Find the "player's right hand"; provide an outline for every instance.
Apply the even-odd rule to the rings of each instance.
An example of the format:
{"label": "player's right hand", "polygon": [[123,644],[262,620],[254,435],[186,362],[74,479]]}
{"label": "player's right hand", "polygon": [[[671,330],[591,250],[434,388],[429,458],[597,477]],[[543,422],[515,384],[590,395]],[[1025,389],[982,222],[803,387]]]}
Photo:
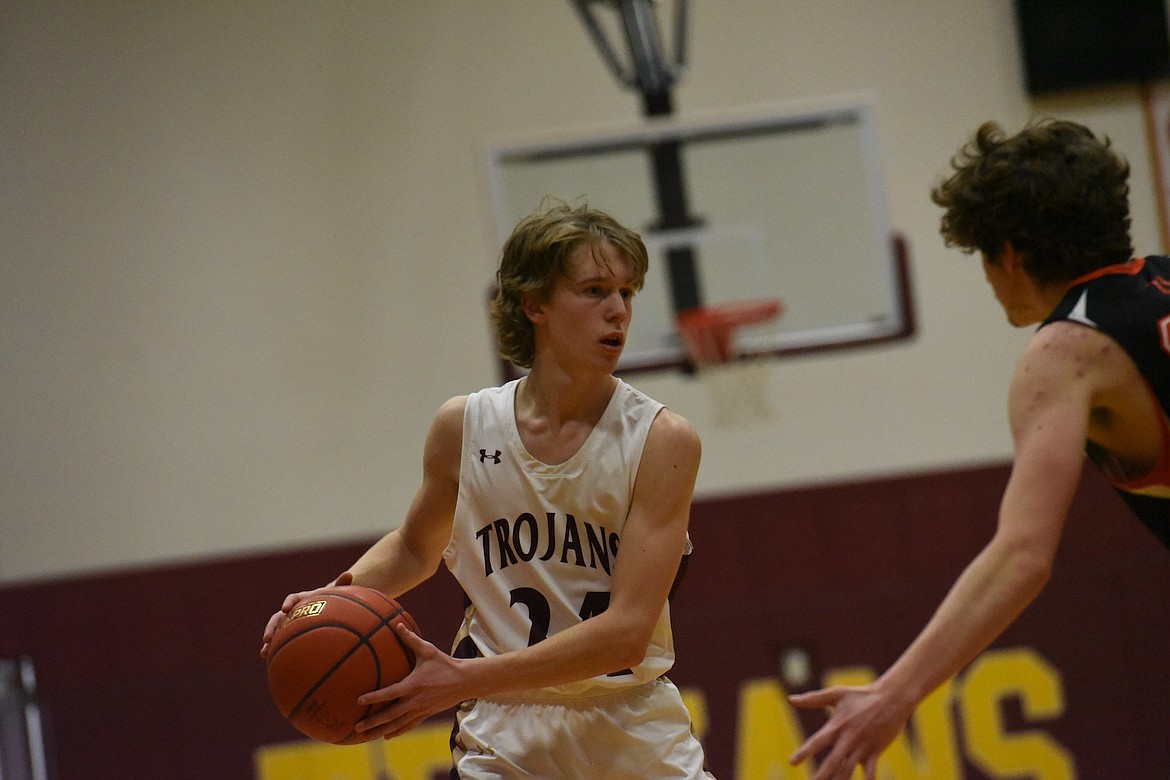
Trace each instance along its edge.
{"label": "player's right hand", "polygon": [[348,571],[343,573],[333,582],[327,585],[305,591],[288,594],[283,601],[280,609],[270,617],[263,632],[262,643],[260,654],[261,658],[267,658],[269,645],[277,628],[290,610],[298,603],[312,594],[329,587],[351,585],[353,580],[353,575]]}

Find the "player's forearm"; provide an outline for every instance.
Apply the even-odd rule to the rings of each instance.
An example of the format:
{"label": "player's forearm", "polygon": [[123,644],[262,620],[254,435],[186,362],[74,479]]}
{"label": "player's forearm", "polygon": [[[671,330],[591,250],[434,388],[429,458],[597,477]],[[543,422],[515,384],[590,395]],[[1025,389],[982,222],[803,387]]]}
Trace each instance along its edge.
{"label": "player's forearm", "polygon": [[960,672],[997,638],[1040,592],[1049,578],[1051,560],[1028,547],[996,539],[973,560],[952,587],[926,627],[898,660],[879,679],[878,686],[916,704],[944,682]]}
{"label": "player's forearm", "polygon": [[533,689],[570,683],[635,666],[644,659],[648,644],[645,632],[630,627],[617,620],[607,620],[603,613],[522,650],[491,657],[473,659],[466,668],[469,698],[486,697],[511,691]]}
{"label": "player's forearm", "polygon": [[380,590],[393,598],[397,598],[429,577],[435,570],[436,564],[426,560],[405,543],[400,532],[396,530],[383,537],[366,551],[348,570],[354,575],[354,584],[362,585]]}

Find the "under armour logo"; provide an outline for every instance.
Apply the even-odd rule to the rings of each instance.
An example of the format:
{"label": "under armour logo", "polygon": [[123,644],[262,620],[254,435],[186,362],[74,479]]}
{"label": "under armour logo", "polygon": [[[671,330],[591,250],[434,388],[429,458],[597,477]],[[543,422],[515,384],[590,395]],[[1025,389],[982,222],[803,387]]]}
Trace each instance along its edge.
{"label": "under armour logo", "polygon": [[481,463],[485,462],[490,458],[494,464],[499,464],[501,461],[501,451],[497,449],[493,454],[488,454],[486,449],[479,449]]}

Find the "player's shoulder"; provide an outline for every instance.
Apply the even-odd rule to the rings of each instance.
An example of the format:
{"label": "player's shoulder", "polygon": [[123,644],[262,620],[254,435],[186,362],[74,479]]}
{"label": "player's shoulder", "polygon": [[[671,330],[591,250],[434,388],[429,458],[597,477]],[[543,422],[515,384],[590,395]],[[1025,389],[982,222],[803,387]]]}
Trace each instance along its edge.
{"label": "player's shoulder", "polygon": [[699,439],[697,431],[687,418],[633,386],[619,379],[618,392],[625,394],[622,402],[640,407],[638,414],[652,415],[649,431],[650,439],[667,439],[685,441],[693,441],[697,446]]}
{"label": "player's shoulder", "polygon": [[500,386],[485,387],[472,393],[453,396],[444,402],[436,412],[432,427],[453,434],[462,434],[465,419],[470,407],[475,415],[482,414],[485,409],[492,408],[496,409],[511,408],[513,402],[516,382],[511,382]]}
{"label": "player's shoulder", "polygon": [[678,433],[691,434],[698,436],[697,431],[688,418],[669,407],[663,406],[657,415],[652,426],[659,426],[673,431]]}
{"label": "player's shoulder", "polygon": [[1018,364],[1016,375],[1017,382],[1032,385],[1053,382],[1092,382],[1095,377],[1105,380],[1110,380],[1129,358],[1124,349],[1110,336],[1084,323],[1064,320],[1050,323],[1037,331],[1029,342]]}
{"label": "player's shoulder", "polygon": [[1025,356],[1059,361],[1084,359],[1086,356],[1116,343],[1113,338],[1095,327],[1092,322],[1078,321],[1074,319],[1065,319],[1049,322],[1037,330],[1030,340],[1025,350]]}
{"label": "player's shoulder", "polygon": [[455,418],[461,422],[468,402],[469,396],[465,394],[451,397],[441,404],[436,414],[437,419],[441,418],[447,420],[451,418]]}
{"label": "player's shoulder", "polygon": [[697,455],[701,448],[701,441],[697,430],[687,418],[668,407],[663,406],[660,410],[651,424],[648,441],[648,445],[657,444],[674,448],[682,448],[688,450],[693,450]]}
{"label": "player's shoulder", "polygon": [[451,441],[457,445],[462,438],[465,412],[469,396],[465,395],[458,395],[450,398],[441,404],[435,414],[431,424],[432,435],[443,441]]}

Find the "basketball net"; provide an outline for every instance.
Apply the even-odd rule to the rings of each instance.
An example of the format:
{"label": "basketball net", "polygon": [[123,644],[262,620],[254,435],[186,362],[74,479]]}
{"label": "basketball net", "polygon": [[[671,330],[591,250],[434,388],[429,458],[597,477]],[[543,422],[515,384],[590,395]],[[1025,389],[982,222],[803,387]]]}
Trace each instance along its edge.
{"label": "basketball net", "polygon": [[771,410],[767,395],[767,381],[770,367],[762,360],[741,360],[735,337],[740,328],[774,320],[782,313],[781,301],[774,299],[753,299],[698,306],[681,311],[676,315],[676,327],[695,375],[708,389],[716,422],[721,425],[752,422],[770,418]]}

